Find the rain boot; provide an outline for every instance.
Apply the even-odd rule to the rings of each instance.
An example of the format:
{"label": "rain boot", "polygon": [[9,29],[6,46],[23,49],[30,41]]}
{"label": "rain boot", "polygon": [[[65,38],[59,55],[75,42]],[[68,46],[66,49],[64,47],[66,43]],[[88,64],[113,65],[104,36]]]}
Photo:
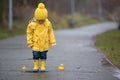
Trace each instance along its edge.
{"label": "rain boot", "polygon": [[40,63],[40,70],[41,72],[45,72],[46,70],[46,60],[41,60]]}
{"label": "rain boot", "polygon": [[39,72],[41,69],[41,60],[39,60]]}
{"label": "rain boot", "polygon": [[33,72],[38,72],[39,70],[39,60],[34,60],[33,64],[34,64]]}

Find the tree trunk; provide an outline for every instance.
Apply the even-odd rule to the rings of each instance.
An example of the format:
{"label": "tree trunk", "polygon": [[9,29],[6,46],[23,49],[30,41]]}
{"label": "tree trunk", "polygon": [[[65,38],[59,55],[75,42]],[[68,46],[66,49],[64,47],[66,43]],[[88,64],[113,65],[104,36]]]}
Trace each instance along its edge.
{"label": "tree trunk", "polygon": [[118,25],[118,29],[120,30],[120,22]]}
{"label": "tree trunk", "polygon": [[[6,11],[6,8],[9,6],[3,6],[2,18],[3,18],[3,25],[4,27],[8,27],[8,23],[7,16],[8,15]],[[4,5],[8,4],[7,0],[4,0],[3,3],[3,5]]]}

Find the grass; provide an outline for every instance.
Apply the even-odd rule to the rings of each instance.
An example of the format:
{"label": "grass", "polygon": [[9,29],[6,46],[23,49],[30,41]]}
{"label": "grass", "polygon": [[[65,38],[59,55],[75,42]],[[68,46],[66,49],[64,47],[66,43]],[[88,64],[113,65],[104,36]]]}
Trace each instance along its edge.
{"label": "grass", "polygon": [[75,26],[77,26],[77,27],[91,24],[95,24],[101,22],[105,22],[105,20],[100,20],[96,18],[90,17],[92,16],[84,15],[76,13],[75,16],[76,14],[75,18],[75,22],[76,22]]}
{"label": "grass", "polygon": [[[71,15],[70,14],[66,15],[60,15],[54,12],[51,12],[50,16],[50,20],[52,21],[54,29],[63,29],[72,28],[69,26],[72,26],[68,23],[70,23]],[[74,18],[74,29],[76,27],[80,27],[86,25],[93,24],[101,22],[105,22],[105,20],[100,21],[99,19],[95,18],[93,18],[90,16],[83,15],[79,13],[75,13]]]}
{"label": "grass", "polygon": [[96,42],[96,46],[102,50],[100,51],[104,51],[103,52],[110,61],[119,68],[120,68],[120,30],[113,30],[102,34],[98,36],[97,37]]}
{"label": "grass", "polygon": [[[60,14],[62,15],[55,13],[57,12],[51,12],[49,15],[49,20],[52,22],[54,30],[55,29],[66,29],[71,28],[69,22],[70,24],[71,15],[64,15]],[[14,30],[10,31],[6,28],[2,27],[0,27],[0,39],[9,38],[7,37],[16,36],[21,34],[25,34],[26,27],[25,22],[21,22],[15,21],[13,23],[13,29]],[[89,17],[91,16],[82,15],[79,13],[75,13],[74,20],[75,21],[74,28],[77,27],[78,27],[82,26],[96,23],[100,22],[104,22],[102,21],[101,21],[95,18]]]}
{"label": "grass", "polygon": [[0,27],[0,39],[4,39],[9,37],[16,36],[22,34],[26,33],[25,32],[25,25],[22,23],[18,22],[14,22],[13,25],[13,30],[10,31],[8,28],[4,27]]}

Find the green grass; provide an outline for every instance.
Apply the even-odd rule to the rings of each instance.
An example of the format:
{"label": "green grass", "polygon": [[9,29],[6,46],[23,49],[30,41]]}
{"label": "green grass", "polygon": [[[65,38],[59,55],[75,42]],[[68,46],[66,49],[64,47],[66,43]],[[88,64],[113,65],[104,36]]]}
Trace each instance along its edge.
{"label": "green grass", "polygon": [[91,17],[91,16],[84,15],[76,13],[75,16],[75,22],[76,22],[75,26],[78,26],[76,27],[81,26],[92,24],[95,24],[101,22],[105,22],[105,20],[100,20],[96,18]]}
{"label": "green grass", "polygon": [[[69,24],[71,17],[71,15],[61,15],[63,14],[60,15],[55,12],[51,12],[49,16],[49,20],[52,22],[54,30],[55,29],[66,29],[71,28]],[[21,21],[23,22],[15,21],[14,19],[13,25],[13,29],[14,30],[10,31],[6,28],[2,27],[0,27],[0,39],[9,38],[7,37],[16,36],[21,34],[25,34],[26,30],[26,27],[25,22]],[[74,28],[79,27],[86,25],[92,24],[100,22],[104,22],[102,21],[101,21],[95,18],[89,17],[91,16],[82,15],[79,13],[75,13],[74,20],[75,21]]]}
{"label": "green grass", "polygon": [[120,30],[113,30],[102,34],[98,36],[97,37],[96,42],[96,46],[102,50],[100,51],[104,51],[103,52],[110,61],[115,65],[120,68]]}
{"label": "green grass", "polygon": [[23,23],[15,22],[13,24],[13,30],[10,31],[8,28],[4,27],[0,27],[0,39],[4,39],[9,37],[16,36],[22,34],[26,33],[25,32],[25,25]]}
{"label": "green grass", "polygon": [[[66,15],[60,15],[54,12],[51,12],[50,17],[49,17],[53,24],[54,29],[64,29],[71,28],[69,24],[70,23],[71,15],[70,14]],[[93,24],[101,22],[105,22],[105,20],[100,21],[99,19],[95,18],[94,18],[90,16],[83,15],[79,13],[75,13],[74,18],[74,23],[75,21],[74,28],[79,27],[86,25]]]}

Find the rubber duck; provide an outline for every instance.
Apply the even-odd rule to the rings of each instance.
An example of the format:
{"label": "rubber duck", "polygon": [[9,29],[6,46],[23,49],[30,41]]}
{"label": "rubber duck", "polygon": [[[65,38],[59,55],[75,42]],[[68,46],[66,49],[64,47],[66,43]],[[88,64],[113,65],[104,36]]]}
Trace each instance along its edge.
{"label": "rubber duck", "polygon": [[26,71],[26,66],[24,64],[22,67],[23,72],[24,71]]}
{"label": "rubber duck", "polygon": [[60,67],[59,65],[58,70],[63,71],[64,71],[64,64],[60,64]]}

